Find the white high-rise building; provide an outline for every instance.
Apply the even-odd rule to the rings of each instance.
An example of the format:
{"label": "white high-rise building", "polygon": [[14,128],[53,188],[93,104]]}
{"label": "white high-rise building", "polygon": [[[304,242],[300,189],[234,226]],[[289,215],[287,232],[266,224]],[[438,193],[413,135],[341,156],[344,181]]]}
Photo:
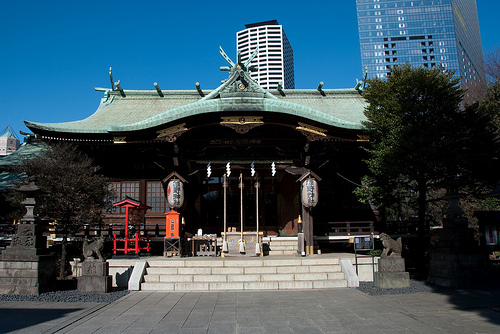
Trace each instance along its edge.
{"label": "white high-rise building", "polygon": [[294,76],[294,70],[293,51],[282,26],[278,24],[277,20],[263,22],[245,25],[246,29],[237,32],[237,51],[241,51],[242,61],[248,60],[257,47],[259,48],[258,55],[251,61],[250,66],[256,66],[257,70],[251,73],[251,77],[258,82],[260,86],[266,89],[276,89],[281,81],[283,89],[295,89]]}
{"label": "white high-rise building", "polygon": [[6,156],[12,153],[17,150],[20,145],[20,141],[9,130],[13,130],[12,129],[9,124],[9,126],[4,130],[2,135],[0,135],[0,157]]}

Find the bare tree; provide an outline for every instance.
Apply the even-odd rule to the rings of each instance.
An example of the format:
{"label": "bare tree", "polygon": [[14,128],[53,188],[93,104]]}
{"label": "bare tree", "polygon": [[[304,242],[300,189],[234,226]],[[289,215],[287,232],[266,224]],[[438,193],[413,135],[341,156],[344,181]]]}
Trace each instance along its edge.
{"label": "bare tree", "polygon": [[95,224],[99,222],[106,199],[109,193],[105,177],[97,173],[99,168],[93,164],[93,160],[80,152],[77,147],[66,144],[57,144],[46,150],[34,159],[26,160],[21,167],[21,171],[37,177],[37,184],[47,193],[40,199],[39,215],[54,220],[63,235],[61,257],[60,277],[64,278],[66,274],[66,247],[69,234],[77,232],[84,224]]}
{"label": "bare tree", "polygon": [[485,70],[487,78],[492,82],[498,81],[500,78],[500,47],[496,46],[493,50],[486,53],[484,57],[485,65]]}

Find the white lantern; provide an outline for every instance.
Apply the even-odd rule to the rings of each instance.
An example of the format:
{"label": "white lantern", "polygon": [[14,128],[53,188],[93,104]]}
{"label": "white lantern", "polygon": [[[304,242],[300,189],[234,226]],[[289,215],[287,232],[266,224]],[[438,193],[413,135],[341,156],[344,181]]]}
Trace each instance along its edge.
{"label": "white lantern", "polygon": [[303,206],[308,207],[314,207],[317,205],[318,201],[318,197],[319,193],[318,188],[318,184],[316,180],[312,178],[311,178],[304,180],[301,185],[301,201]]}
{"label": "white lantern", "polygon": [[167,197],[168,203],[171,208],[179,208],[183,205],[184,197],[184,193],[183,184],[180,180],[176,179],[172,179],[174,180],[169,181],[167,188]]}

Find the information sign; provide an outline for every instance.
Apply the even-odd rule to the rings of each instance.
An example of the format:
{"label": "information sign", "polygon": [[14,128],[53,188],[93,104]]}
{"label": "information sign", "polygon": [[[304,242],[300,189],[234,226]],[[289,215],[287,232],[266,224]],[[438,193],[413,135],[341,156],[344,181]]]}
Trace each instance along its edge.
{"label": "information sign", "polygon": [[371,237],[355,237],[354,240],[354,249],[357,251],[374,250],[374,241],[373,237],[369,236]]}

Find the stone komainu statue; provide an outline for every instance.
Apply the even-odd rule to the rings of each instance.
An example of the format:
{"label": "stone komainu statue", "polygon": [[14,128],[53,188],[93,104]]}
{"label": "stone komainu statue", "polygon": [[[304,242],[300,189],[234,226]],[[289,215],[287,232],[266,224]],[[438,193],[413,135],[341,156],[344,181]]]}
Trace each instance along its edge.
{"label": "stone komainu statue", "polygon": [[390,257],[401,258],[402,248],[402,244],[401,237],[400,237],[396,240],[392,239],[388,234],[382,233],[380,235],[380,240],[381,240],[384,247],[384,249],[381,255],[381,259],[382,258]]}
{"label": "stone komainu statue", "polygon": [[90,243],[89,243],[85,240],[83,244],[83,254],[86,260],[95,261],[93,260],[105,261],[104,257],[102,255],[102,251],[104,247],[104,241],[105,239],[101,237],[94,241]]}

